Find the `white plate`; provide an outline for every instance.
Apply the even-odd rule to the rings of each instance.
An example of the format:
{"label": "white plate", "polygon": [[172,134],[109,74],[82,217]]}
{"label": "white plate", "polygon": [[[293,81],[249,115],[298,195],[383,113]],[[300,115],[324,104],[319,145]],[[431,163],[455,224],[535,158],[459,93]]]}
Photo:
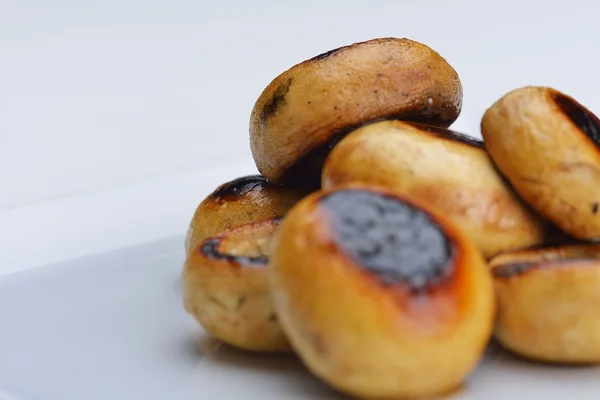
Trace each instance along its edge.
{"label": "white plate", "polygon": [[[210,340],[184,311],[181,305],[179,279],[183,257],[181,237],[134,248],[10,275],[0,280],[0,400],[139,400],[167,399],[171,400],[234,399],[252,400],[345,399],[311,376],[296,359],[288,357],[259,357],[237,352]],[[562,399],[568,396],[579,400],[596,399],[600,396],[600,368],[564,368],[532,364],[512,357],[493,348],[462,390],[447,398],[454,400]]]}

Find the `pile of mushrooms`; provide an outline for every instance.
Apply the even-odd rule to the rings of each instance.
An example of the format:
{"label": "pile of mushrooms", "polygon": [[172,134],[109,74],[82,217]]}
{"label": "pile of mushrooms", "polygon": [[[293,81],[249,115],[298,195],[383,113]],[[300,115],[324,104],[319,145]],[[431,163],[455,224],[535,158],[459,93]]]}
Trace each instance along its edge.
{"label": "pile of mushrooms", "polygon": [[549,87],[523,87],[504,95],[484,113],[481,123],[482,140],[448,129],[461,113],[463,92],[458,74],[444,58],[426,45],[408,39],[382,38],[335,49],[294,66],[274,79],[258,97],[250,117],[250,147],[259,173],[223,183],[199,205],[189,225],[183,274],[183,301],[186,309],[210,335],[236,348],[257,353],[291,353],[300,358],[310,372],[341,392],[360,398],[398,398],[441,394],[459,387],[479,363],[493,337],[508,350],[533,360],[557,363],[600,363],[600,319],[594,308],[600,301],[600,245],[593,242],[600,234],[600,121],[575,99]]}

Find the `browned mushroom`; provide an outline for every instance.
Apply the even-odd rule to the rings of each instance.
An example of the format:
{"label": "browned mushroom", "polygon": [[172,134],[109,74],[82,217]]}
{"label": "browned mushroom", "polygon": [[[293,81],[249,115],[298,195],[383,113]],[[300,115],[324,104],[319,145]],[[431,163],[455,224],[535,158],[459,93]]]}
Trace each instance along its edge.
{"label": "browned mushroom", "polygon": [[548,225],[530,210],[505,183],[497,172],[481,141],[450,130],[419,124],[390,120],[367,125],[351,133],[337,144],[328,157],[323,169],[322,180],[323,189],[351,182],[361,182],[384,187],[394,192],[411,197],[436,207],[449,219],[461,226],[487,258],[502,251],[519,248],[542,242],[549,230]]}
{"label": "browned mushroom", "polygon": [[454,223],[431,209],[383,189],[354,184],[312,194],[295,206],[285,217],[274,244],[270,268],[272,298],[282,326],[297,353],[313,373],[337,389],[360,398],[394,398],[431,395],[452,390],[461,383],[479,361],[492,334],[495,306],[495,301],[490,271],[474,244]]}
{"label": "browned mushroom", "polygon": [[288,341],[279,324],[271,302],[268,277],[268,257],[270,252],[272,239],[280,223],[279,218],[243,225],[217,235],[206,238],[189,256],[186,261],[183,274],[183,296],[185,308],[211,336],[237,348],[258,352],[287,352],[291,351]]}
{"label": "browned mushroom", "polygon": [[273,185],[260,175],[249,175],[230,181],[219,186],[199,204],[189,225],[185,241],[186,255],[189,255],[204,238],[227,230],[237,226],[249,223],[282,216],[299,200],[306,195],[307,191],[287,186]]}
{"label": "browned mushroom", "polygon": [[600,244],[580,243],[560,246],[539,247],[501,254],[494,258],[490,264],[494,278],[498,301],[498,317],[495,332],[495,336],[500,343],[508,349],[522,356],[541,361],[559,363],[600,363],[600,320],[598,316],[598,306],[600,299]]}
{"label": "browned mushroom", "polygon": [[319,184],[320,170],[324,157],[337,140],[350,130],[365,122],[392,116],[447,127],[460,115],[462,100],[462,86],[458,75],[448,62],[436,52],[425,45],[408,39],[384,38],[362,42],[332,50],[296,65],[275,78],[260,95],[251,113],[250,126],[250,143],[253,157],[260,172],[272,182],[292,181]]}
{"label": "browned mushroom", "polygon": [[552,88],[540,87],[524,87],[508,93],[487,110],[482,120],[481,129],[486,147],[498,168],[512,184],[521,197],[540,213],[570,235],[580,239],[594,239],[600,237],[600,121],[590,111],[570,97]]}

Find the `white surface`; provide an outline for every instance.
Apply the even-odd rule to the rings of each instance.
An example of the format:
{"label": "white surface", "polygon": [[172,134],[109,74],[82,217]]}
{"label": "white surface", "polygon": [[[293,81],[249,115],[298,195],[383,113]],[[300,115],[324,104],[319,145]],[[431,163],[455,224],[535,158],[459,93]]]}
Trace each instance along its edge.
{"label": "white surface", "polygon": [[[0,400],[213,400],[307,400],[344,399],[316,380],[294,358],[250,356],[225,348],[210,340],[184,311],[180,293],[180,274],[183,255],[179,240],[173,239],[51,267],[24,272],[0,279]],[[533,364],[515,359],[496,349],[489,352],[486,360],[469,379],[465,387],[455,395],[444,400],[566,399],[597,400],[600,389],[600,368],[564,368]]]}
{"label": "white surface", "polygon": [[[0,276],[37,266],[91,254],[99,253],[171,236],[184,236],[194,211],[201,200],[219,185],[227,181],[244,175],[256,173],[255,165],[250,161],[185,173],[167,175],[82,195],[63,198],[37,205],[8,209],[0,212]],[[182,238],[179,245],[183,250],[184,243]]]}
{"label": "white surface", "polygon": [[486,107],[507,91],[526,84],[552,85],[577,97],[593,109],[600,110],[600,99],[595,81],[598,62],[597,41],[600,31],[597,21],[600,3],[589,0],[508,0],[500,2],[473,0],[386,1],[378,0],[308,0],[294,3],[269,0],[190,1],[186,0],[163,1],[121,0],[94,1],[0,0],[0,208],[38,202],[154,175],[201,168],[250,158],[247,141],[249,115],[254,101],[271,79],[292,65],[328,49],[353,42],[383,36],[409,37],[424,42],[440,52],[458,70],[465,88],[464,112],[455,127],[477,135],[479,120]]}

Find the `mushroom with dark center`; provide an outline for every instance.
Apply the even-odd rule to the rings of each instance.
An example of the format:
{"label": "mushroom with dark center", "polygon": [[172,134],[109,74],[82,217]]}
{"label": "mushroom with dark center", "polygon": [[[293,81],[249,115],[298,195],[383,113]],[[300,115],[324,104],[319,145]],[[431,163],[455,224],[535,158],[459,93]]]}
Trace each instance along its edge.
{"label": "mushroom with dark center", "polygon": [[[457,387],[480,360],[492,333],[495,303],[490,271],[472,241],[453,223],[431,208],[380,188],[359,184],[350,184],[312,194],[299,202],[285,217],[273,248],[270,273],[272,298],[282,327],[297,353],[313,373],[341,391],[362,398],[393,398],[439,394]],[[452,363],[447,362],[447,354],[452,354]]]}

